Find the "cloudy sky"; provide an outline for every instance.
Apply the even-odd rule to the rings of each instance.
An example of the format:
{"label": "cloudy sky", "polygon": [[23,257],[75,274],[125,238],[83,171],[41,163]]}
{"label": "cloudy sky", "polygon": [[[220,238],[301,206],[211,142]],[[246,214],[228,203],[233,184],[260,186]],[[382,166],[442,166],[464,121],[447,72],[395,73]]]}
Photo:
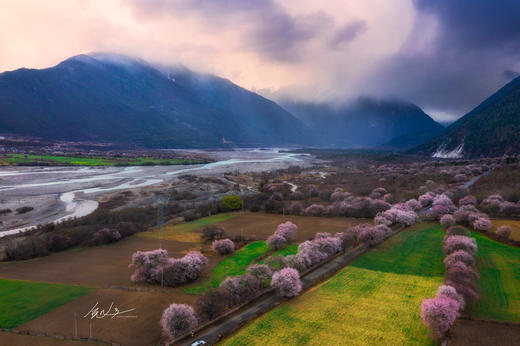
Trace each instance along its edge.
{"label": "cloudy sky", "polygon": [[115,52],[137,56],[153,62],[185,65],[196,70],[214,73],[230,79],[240,85],[276,99],[289,97],[302,100],[344,102],[361,95],[401,98],[416,103],[438,120],[452,120],[464,114],[520,72],[520,1],[512,0],[283,0],[0,0],[0,70],[12,70],[23,66],[41,68],[52,66],[73,55],[95,51]]}

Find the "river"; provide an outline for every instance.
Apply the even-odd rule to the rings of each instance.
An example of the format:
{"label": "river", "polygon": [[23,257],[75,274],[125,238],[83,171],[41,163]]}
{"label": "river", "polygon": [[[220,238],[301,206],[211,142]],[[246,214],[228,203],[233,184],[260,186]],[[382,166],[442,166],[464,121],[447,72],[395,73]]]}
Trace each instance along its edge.
{"label": "river", "polygon": [[[309,166],[314,159],[307,154],[284,153],[279,149],[240,149],[231,151],[203,151],[217,161],[207,164],[188,166],[150,166],[128,167],[44,167],[8,167],[0,168],[0,209],[10,209],[14,212],[0,216],[0,237],[21,232],[39,224],[58,221],[72,217],[80,217],[92,213],[98,206],[98,198],[105,193],[118,190],[134,189],[174,181],[180,174],[217,175],[237,170],[241,172],[262,171],[286,168],[291,165]],[[24,214],[18,214],[13,211],[23,206],[32,206],[34,210]]]}

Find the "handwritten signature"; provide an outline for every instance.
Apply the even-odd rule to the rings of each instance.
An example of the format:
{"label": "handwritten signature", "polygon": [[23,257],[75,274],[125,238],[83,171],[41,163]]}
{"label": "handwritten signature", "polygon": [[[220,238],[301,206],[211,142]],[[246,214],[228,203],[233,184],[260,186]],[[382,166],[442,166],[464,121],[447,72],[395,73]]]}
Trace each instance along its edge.
{"label": "handwritten signature", "polygon": [[[96,303],[89,312],[88,312],[82,317],[85,318],[90,317],[90,319],[95,319],[93,318],[101,319],[106,317],[115,318],[115,317],[120,318],[137,318],[137,316],[122,316],[122,315],[130,312],[136,310],[136,308],[134,308],[122,311],[117,307],[114,307],[114,302],[111,303],[107,311],[103,310],[105,309],[100,310],[99,306],[99,302]],[[113,310],[112,312],[112,308],[114,308]]]}

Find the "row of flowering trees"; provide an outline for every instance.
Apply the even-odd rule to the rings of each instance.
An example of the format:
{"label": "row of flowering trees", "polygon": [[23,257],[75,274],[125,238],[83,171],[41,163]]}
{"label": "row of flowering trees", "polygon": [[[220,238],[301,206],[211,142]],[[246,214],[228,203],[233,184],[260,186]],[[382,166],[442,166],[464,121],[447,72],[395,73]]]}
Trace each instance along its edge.
{"label": "row of flowering trees", "polygon": [[133,254],[129,267],[135,268],[135,273],[131,276],[131,280],[135,282],[144,282],[152,284],[158,284],[162,283],[166,286],[172,287],[198,280],[200,278],[202,271],[208,263],[208,259],[198,251],[192,251],[181,258],[172,258],[168,257],[168,252],[164,249],[157,249],[149,251],[138,251]]}
{"label": "row of flowering trees", "polygon": [[[298,295],[302,289],[302,284],[300,278],[301,273],[360,243],[366,243],[373,246],[382,242],[392,233],[390,226],[396,223],[410,225],[417,221],[418,217],[415,211],[421,208],[420,203],[414,199],[410,201],[381,209],[378,213],[373,224],[364,223],[349,228],[344,232],[340,232],[333,235],[326,232],[318,232],[313,239],[300,243],[296,254],[285,256],[269,256],[261,263],[251,264],[243,275],[232,277],[227,277],[218,288],[210,289],[197,299],[193,307],[183,304],[173,304],[164,311],[161,322],[164,332],[170,339],[174,339],[191,331],[199,324],[216,318],[232,307],[243,304],[258,296],[264,289],[270,286],[276,290],[281,297],[291,298]],[[294,241],[297,231],[297,226],[293,223],[288,221],[277,226],[276,230],[267,240],[268,246],[274,250],[282,248]],[[220,247],[228,248],[231,244],[223,243],[227,238],[213,241],[214,252],[221,253]],[[373,196],[377,193],[383,194],[383,190],[374,191]]]}
{"label": "row of flowering trees", "polygon": [[476,286],[476,281],[479,277],[476,267],[474,257],[477,252],[477,245],[474,238],[469,237],[469,231],[463,227],[457,226],[452,226],[447,229],[443,244],[443,250],[446,256],[444,262],[446,269],[444,285],[440,286],[435,297],[430,299],[423,300],[421,307],[421,316],[423,321],[427,326],[435,338],[443,339],[449,336],[449,332],[456,319],[464,309],[467,302],[473,302],[477,300],[478,296]]}

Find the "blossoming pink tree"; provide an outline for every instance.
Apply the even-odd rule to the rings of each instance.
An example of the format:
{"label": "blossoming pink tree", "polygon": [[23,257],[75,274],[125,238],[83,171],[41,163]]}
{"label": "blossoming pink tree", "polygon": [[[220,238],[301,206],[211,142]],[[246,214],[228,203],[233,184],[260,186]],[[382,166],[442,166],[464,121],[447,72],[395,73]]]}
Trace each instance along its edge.
{"label": "blossoming pink tree", "polygon": [[296,296],[301,292],[302,288],[301,279],[300,281],[299,273],[296,269],[290,268],[285,268],[281,270],[274,273],[271,282],[271,286],[277,289],[280,295],[284,297],[289,298]]}
{"label": "blossoming pink tree", "polygon": [[193,330],[197,325],[197,319],[193,308],[185,304],[172,304],[164,310],[160,323],[164,334],[171,340],[176,338]]}

